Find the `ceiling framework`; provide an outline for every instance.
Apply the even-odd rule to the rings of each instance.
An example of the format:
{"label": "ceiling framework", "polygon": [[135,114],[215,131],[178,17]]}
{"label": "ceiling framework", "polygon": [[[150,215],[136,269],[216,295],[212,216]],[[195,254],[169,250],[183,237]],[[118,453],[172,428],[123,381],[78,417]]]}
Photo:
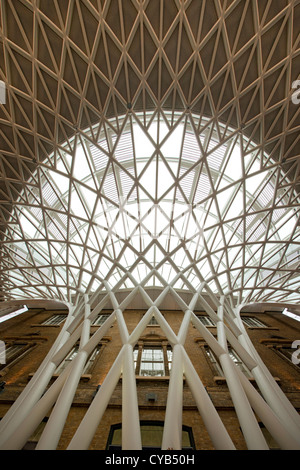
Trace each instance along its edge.
{"label": "ceiling framework", "polygon": [[[88,356],[116,321],[123,345],[69,444],[68,449],[88,449],[116,385],[122,374],[122,449],[141,449],[141,441],[133,349],[153,315],[172,348],[173,356],[164,427],[163,448],[181,449],[183,380],[184,376],[216,450],[235,447],[186,351],[185,342],[191,322],[219,360],[248,449],[268,449],[255,415],[258,415],[282,449],[299,449],[299,416],[254,349],[239,314],[245,304],[299,305],[299,153],[300,107],[298,90],[300,42],[300,0],[173,0],[69,0],[49,2],[45,0],[5,0],[1,2],[0,79],[6,84],[6,103],[0,107],[0,192],[1,300],[13,302],[56,300],[68,304],[69,314],[46,358],[0,423],[1,449],[21,449],[48,411],[52,410],[37,449],[56,449]],[[123,313],[138,295],[143,299],[146,311],[133,331],[129,334]],[[178,335],[167,322],[161,311],[168,294],[183,314]],[[80,338],[78,355],[52,385],[50,378]],[[227,344],[234,348],[255,379],[258,391],[232,361]],[[217,335],[212,335],[195,315],[198,303],[216,325]],[[99,313],[112,306],[112,314],[93,335],[89,326]]]}
{"label": "ceiling framework", "polygon": [[172,2],[131,0],[125,3],[115,0],[54,1],[50,10],[46,1],[7,0],[1,3],[1,78],[6,86],[6,104],[0,107],[1,163],[1,287],[3,300],[37,298],[76,303],[82,291],[92,294],[105,289],[105,283],[122,288],[132,288],[128,272],[144,285],[162,287],[161,277],[171,283],[181,270],[176,289],[197,289],[204,279],[211,291],[226,298],[231,305],[248,303],[271,302],[299,303],[299,145],[300,107],[294,98],[293,83],[298,79],[300,44],[299,25],[300,1],[176,1]]}

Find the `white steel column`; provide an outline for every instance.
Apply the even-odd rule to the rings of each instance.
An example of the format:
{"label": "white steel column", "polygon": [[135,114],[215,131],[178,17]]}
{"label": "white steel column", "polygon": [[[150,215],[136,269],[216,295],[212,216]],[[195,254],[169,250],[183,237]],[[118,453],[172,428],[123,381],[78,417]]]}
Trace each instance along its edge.
{"label": "white steel column", "polygon": [[124,348],[122,376],[122,450],[141,450],[142,447],[139,418],[137,394],[135,374],[133,358],[133,349],[130,344],[126,344]]}
{"label": "white steel column", "polygon": [[257,361],[257,367],[253,369],[253,375],[266,401],[273,410],[290,431],[296,436],[300,435],[300,416],[280,388],[261,359],[250,340],[238,313],[236,321],[241,331],[241,335],[238,338],[240,342],[249,353]]}
{"label": "white steel column", "polygon": [[79,351],[72,364],[72,368],[60,394],[57,400],[54,408],[47,423],[40,439],[35,450],[55,450],[57,446],[63,429],[80,379],[88,356],[87,352],[82,349],[89,340],[90,334],[90,322],[89,318],[90,312],[90,306],[87,302],[84,309],[84,319],[82,329]]}
{"label": "white steel column", "polygon": [[69,365],[40,399],[30,411],[17,429],[10,435],[7,439],[1,446],[1,450],[21,450],[51,408],[55,402],[68,375],[72,364]]}
{"label": "white steel column", "polygon": [[181,450],[182,446],[182,411],[183,389],[183,367],[181,347],[181,344],[176,344],[173,349],[172,367],[169,385],[167,404],[166,411],[162,445],[162,449],[166,450],[167,449]]}
{"label": "white steel column", "polygon": [[188,384],[197,405],[200,414],[214,446],[216,450],[235,450],[235,447],[223,423],[214,406],[203,385],[190,360],[185,350],[184,349],[183,354],[184,373]]}
{"label": "white steel column", "polygon": [[[202,292],[206,283],[202,283],[198,291],[194,292],[189,306],[172,286],[161,280],[166,285],[154,302],[141,284],[136,286],[119,305],[113,291],[105,283],[106,293],[103,300],[91,312],[88,302],[77,307],[75,316],[70,317],[70,321],[52,348],[41,368],[41,382],[36,378],[32,386],[33,397],[25,396],[26,410],[22,415],[17,411],[11,422],[16,428],[11,427],[8,434],[3,433],[2,449],[11,449],[22,448],[28,438],[54,404],[50,417],[36,449],[56,449],[80,379],[81,374],[87,359],[112,324],[116,320],[122,343],[121,349],[104,381],[92,402],[70,443],[68,449],[88,449],[120,377],[122,378],[122,449],[127,450],[142,449],[136,381],[134,367],[133,350],[153,314],[173,350],[173,361],[168,392],[162,448],[182,449],[182,429],[183,374],[192,393],[205,426],[216,449],[234,449],[235,447],[215,407],[205,389],[185,349],[185,343],[189,327],[193,324],[219,360],[249,449],[268,449],[253,412],[257,414],[283,449],[298,449],[300,445],[292,427],[287,430],[287,425],[272,407],[266,403],[233,362],[228,353],[227,342],[233,347],[252,373],[260,378],[260,383],[265,386],[264,392],[272,402],[275,391],[266,387],[268,377],[263,368],[259,368],[257,357],[252,351],[248,341],[242,334],[242,329],[229,315],[222,303],[209,291],[210,297],[218,308],[218,313],[203,299]],[[124,318],[123,311],[139,292],[149,308],[130,335]],[[184,314],[177,336],[160,311],[160,304],[169,292]],[[47,391],[43,394],[55,368],[65,357],[80,337],[79,351],[75,359]],[[193,311],[198,298],[212,320],[217,323],[217,338],[200,322]],[[92,320],[111,299],[114,311],[100,328],[90,337],[90,325]],[[181,277],[179,272],[173,282]],[[226,310],[226,326],[223,317]]]}
{"label": "white steel column", "polygon": [[294,435],[290,430],[286,428],[266,402],[241,371],[237,368],[239,378],[251,405],[277,443],[282,450],[300,450],[300,435]]}
{"label": "white steel column", "polygon": [[114,390],[120,378],[122,372],[123,358],[125,347],[123,346],[119,354],[108,373],[86,413],[71,441],[68,447],[68,450],[87,450],[92,440]]}
{"label": "white steel column", "polygon": [[218,320],[217,327],[218,341],[227,353],[220,355],[219,360],[222,367],[234,406],[249,450],[268,450],[268,447],[251,407],[244,390],[241,384],[237,373],[236,368],[228,354],[227,340],[223,320],[223,304],[218,309]]}
{"label": "white steel column", "polygon": [[56,364],[52,360],[53,356],[61,346],[66,342],[70,335],[70,329],[75,320],[76,311],[74,312],[70,310],[68,317],[61,331],[49,352],[32,378],[21,394],[9,410],[0,423],[0,448],[4,441],[16,431],[21,423],[44,392],[56,368]]}

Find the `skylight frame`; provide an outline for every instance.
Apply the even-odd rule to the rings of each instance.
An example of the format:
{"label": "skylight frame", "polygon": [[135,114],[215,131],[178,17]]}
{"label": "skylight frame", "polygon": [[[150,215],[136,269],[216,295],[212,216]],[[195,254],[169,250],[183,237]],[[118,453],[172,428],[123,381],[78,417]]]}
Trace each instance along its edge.
{"label": "skylight frame", "polygon": [[[259,285],[265,277],[259,273],[265,262],[265,258],[254,256],[251,246],[268,243],[268,236],[273,228],[272,237],[279,241],[280,220],[285,217],[283,210],[288,207],[289,190],[279,188],[280,194],[280,209],[275,208],[274,203],[279,175],[277,166],[266,168],[267,182],[261,184],[263,161],[258,164],[256,147],[245,140],[246,152],[242,148],[243,138],[232,129],[227,128],[223,135],[223,141],[218,142],[219,134],[210,126],[205,126],[204,136],[197,133],[193,115],[178,114],[174,125],[166,126],[167,112],[163,121],[149,113],[143,126],[140,119],[145,116],[136,114],[99,124],[94,133],[81,131],[68,141],[66,148],[60,146],[59,151],[53,155],[53,166],[42,162],[30,183],[35,187],[35,194],[21,194],[17,219],[22,214],[31,214],[30,209],[36,212],[27,218],[38,223],[38,211],[42,211],[47,244],[62,244],[55,257],[52,248],[48,267],[53,270],[54,291],[56,266],[58,259],[65,260],[69,286],[57,286],[60,296],[62,288],[67,298],[73,290],[78,289],[75,272],[79,272],[80,288],[90,289],[95,279],[103,276],[93,271],[89,283],[87,279],[87,266],[96,270],[101,263],[96,257],[118,260],[127,246],[138,256],[147,257],[152,235],[157,224],[161,227],[154,236],[159,235],[165,253],[172,253],[177,261],[176,244],[184,242],[186,263],[192,263],[196,266],[208,261],[210,267],[203,270],[207,274],[211,271],[212,278],[220,278],[223,290],[244,291],[243,284],[235,274],[246,269],[246,258],[255,261],[252,276],[246,276],[246,286],[253,275]],[[166,173],[174,165],[178,166],[178,172],[170,177],[170,186],[166,185],[166,191],[158,197],[157,184],[152,197],[141,182],[138,165],[143,165],[142,174],[152,166],[156,169],[158,160],[164,164]],[[182,145],[176,156],[164,156],[162,149],[177,131],[180,131]],[[150,157],[137,154],[135,146],[136,128],[152,146]],[[241,164],[241,175],[235,182],[232,174],[228,174],[228,165],[238,154]],[[80,181],[71,158],[77,163],[81,155],[86,161],[84,178]],[[254,195],[248,190],[250,178],[260,178],[260,184]],[[195,158],[188,161],[187,149],[194,149],[197,141],[200,160]],[[202,183],[202,178],[206,178],[207,187],[201,197],[196,201],[197,189]],[[185,232],[188,217],[198,229],[195,234]],[[230,261],[227,253],[231,245],[241,246],[236,255]],[[159,122],[163,122],[165,127],[163,135],[155,143],[154,138],[160,126]],[[103,167],[94,164],[93,156],[102,154]],[[38,242],[33,233],[25,234],[21,238],[25,243],[29,234],[33,245]],[[238,212],[231,209],[238,196],[242,202]],[[270,220],[270,213],[277,214],[278,209],[283,212],[276,216],[275,226]],[[55,179],[56,172],[65,182],[63,189]],[[267,208],[263,206],[267,192],[272,199]],[[297,212],[296,207],[289,217],[294,223]],[[113,270],[108,268],[104,273],[104,278],[112,275]],[[175,232],[173,226],[179,228],[178,220],[185,229]],[[219,204],[223,193],[228,195],[226,201]],[[188,277],[196,279],[192,268]],[[97,135],[98,143],[93,143],[93,134]],[[87,195],[93,196],[94,200],[89,204]],[[80,201],[81,209],[77,210],[76,199]],[[154,267],[157,263],[154,258],[149,261]],[[288,181],[285,176],[280,175],[281,181]],[[39,180],[40,188],[36,188],[35,180]],[[145,209],[147,203],[150,208],[149,215]],[[42,203],[37,204],[39,192]],[[184,270],[186,266],[179,263],[179,267]],[[169,204],[171,212],[165,212]],[[265,220],[265,225],[261,227],[261,220]],[[165,257],[165,269],[169,263]],[[44,232],[37,227],[36,233]],[[152,216],[152,231],[149,221]],[[228,218],[223,226],[222,220]],[[126,267],[130,270],[130,261]],[[266,154],[265,161],[270,161]],[[112,214],[118,213],[117,219]],[[168,278],[172,271],[170,267]]]}

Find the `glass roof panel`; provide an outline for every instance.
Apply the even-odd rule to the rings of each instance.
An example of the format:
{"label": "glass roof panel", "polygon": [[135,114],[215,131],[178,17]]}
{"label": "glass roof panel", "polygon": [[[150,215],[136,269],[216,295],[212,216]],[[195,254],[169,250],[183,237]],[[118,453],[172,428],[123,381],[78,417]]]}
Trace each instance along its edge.
{"label": "glass roof panel", "polygon": [[[149,123],[141,122],[139,114],[124,116],[121,129],[112,122],[111,128],[94,128],[95,141],[89,132],[65,146],[74,149],[72,156],[61,150],[52,155],[56,165],[41,164],[38,170],[40,186],[36,187],[34,174],[31,181],[35,186],[35,193],[23,193],[11,216],[18,221],[22,243],[9,241],[3,246],[15,254],[15,267],[10,276],[13,294],[26,293],[22,286],[24,276],[32,293],[38,284],[38,296],[41,291],[41,278],[47,277],[51,295],[72,297],[82,285],[92,289],[106,279],[112,285],[124,276],[123,269],[131,271],[138,283],[143,281],[149,272],[159,264],[159,272],[167,282],[172,282],[178,272],[194,266],[199,274],[190,271],[188,279],[196,289],[202,279],[216,278],[218,282],[211,280],[209,285],[214,289],[232,290],[240,294],[245,288],[245,298],[262,296],[262,290],[255,289],[258,275],[265,285],[281,286],[282,280],[265,272],[266,267],[276,269],[292,260],[294,268],[299,260],[298,245],[289,248],[288,241],[299,239],[298,208],[290,208],[291,197],[297,200],[287,185],[284,192],[278,185],[277,169],[272,165],[261,170],[261,163],[256,160],[257,153],[246,140],[247,153],[243,150],[243,140],[232,131],[231,139],[224,131],[224,141],[211,129],[199,134],[192,116],[179,115],[168,122],[148,115]],[[57,285],[65,276],[57,271],[64,262],[69,284],[63,289]],[[162,283],[154,276],[147,280],[147,285]],[[37,269],[36,275],[31,274],[30,269]],[[271,162],[267,155],[264,161]]]}

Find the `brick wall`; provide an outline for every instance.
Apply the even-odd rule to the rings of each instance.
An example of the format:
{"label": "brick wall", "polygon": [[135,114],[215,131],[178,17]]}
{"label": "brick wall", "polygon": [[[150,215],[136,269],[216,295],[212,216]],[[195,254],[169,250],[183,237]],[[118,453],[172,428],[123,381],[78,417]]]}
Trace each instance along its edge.
{"label": "brick wall", "polygon": [[[32,309],[27,312],[0,325],[0,339],[8,343],[15,342],[27,342],[31,347],[20,359],[0,371],[0,381],[6,381],[4,389],[0,394],[0,416],[3,416],[11,404],[18,396],[49,350],[62,326],[42,326],[41,323],[52,315],[67,312],[38,309]],[[300,330],[297,322],[289,318],[281,316],[274,312],[251,314],[265,323],[267,328],[247,328],[248,333],[265,363],[274,376],[278,378],[281,387],[296,407],[300,410],[300,376],[299,369],[282,357],[276,348],[280,344],[287,345],[300,338]],[[204,352],[204,342],[197,330],[190,324],[185,347],[188,354],[222,419],[237,449],[245,449],[245,444],[225,381],[216,381],[214,370]],[[121,341],[116,322],[106,335],[103,347],[91,373],[80,382],[59,444],[58,449],[65,449],[70,441],[94,396],[98,385],[102,383],[121,347]],[[140,420],[164,421],[169,380],[165,378],[145,378],[137,377],[137,385]],[[122,422],[122,380],[118,384],[92,442],[90,449],[105,449],[111,426]],[[192,428],[196,449],[214,449],[206,431],[188,386],[184,382],[183,411],[183,424]],[[147,326],[142,336],[145,342],[167,340],[159,326]],[[143,315],[144,311],[127,311],[124,315],[129,332],[133,330]],[[181,323],[182,313],[165,310],[164,316],[177,334]],[[155,394],[155,401],[149,401],[148,393]],[[210,328],[211,334],[216,334],[216,328]],[[97,327],[92,327],[92,332],[96,331]]]}

